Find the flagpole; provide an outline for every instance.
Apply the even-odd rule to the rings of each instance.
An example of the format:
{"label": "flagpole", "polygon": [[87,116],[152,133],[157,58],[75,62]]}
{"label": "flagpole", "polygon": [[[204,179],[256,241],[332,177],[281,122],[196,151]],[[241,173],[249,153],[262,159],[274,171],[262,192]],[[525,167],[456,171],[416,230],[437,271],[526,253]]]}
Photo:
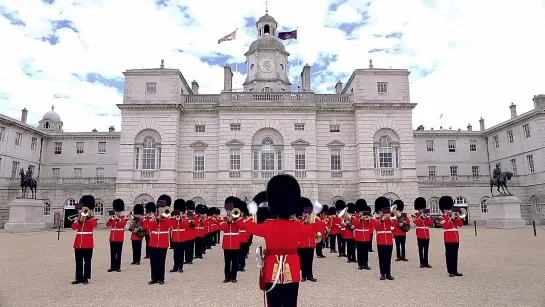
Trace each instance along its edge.
{"label": "flagpole", "polygon": [[301,80],[300,71],[300,67],[299,50],[299,36],[298,27],[297,27],[296,32],[297,38],[296,36],[297,44],[297,66],[299,71],[298,74],[297,90],[299,93],[300,89],[300,84]]}

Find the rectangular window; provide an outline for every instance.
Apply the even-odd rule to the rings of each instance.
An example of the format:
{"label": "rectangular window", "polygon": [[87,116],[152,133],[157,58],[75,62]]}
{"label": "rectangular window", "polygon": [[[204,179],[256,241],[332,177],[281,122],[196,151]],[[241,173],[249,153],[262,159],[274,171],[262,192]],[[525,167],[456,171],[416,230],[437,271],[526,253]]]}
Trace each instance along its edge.
{"label": "rectangular window", "polygon": [[155,170],[156,168],[156,148],[143,148],[142,151],[142,170]]}
{"label": "rectangular window", "polygon": [[76,153],[79,154],[83,154],[84,152],[84,143],[82,142],[76,142]]}
{"label": "rectangular window", "polygon": [[230,126],[230,130],[233,131],[241,131],[241,124],[239,123],[231,123]]}
{"label": "rectangular window", "polygon": [[98,145],[98,153],[101,154],[105,154],[106,152],[106,142],[99,142]]}
{"label": "rectangular window", "polygon": [[54,142],[54,154],[61,154],[62,152],[62,142]]}
{"label": "rectangular window", "polygon": [[5,127],[0,127],[0,142],[3,142],[4,140],[5,131]]}
{"label": "rectangular window", "polygon": [[205,132],[205,125],[201,124],[197,124],[196,126],[195,124],[195,132]]}
{"label": "rectangular window", "polygon": [[156,89],[157,83],[155,82],[147,82],[146,85],[146,94],[154,94],[156,93]]}
{"label": "rectangular window", "polygon": [[306,170],[306,150],[301,148],[297,149],[295,149],[295,170]]}
{"label": "rectangular window", "polygon": [[60,169],[58,168],[52,168],[52,177],[55,178],[59,178],[60,176]]}
{"label": "rectangular window", "polygon": [[388,82],[377,82],[377,87],[378,93],[388,93]]}
{"label": "rectangular window", "polygon": [[99,178],[104,178],[105,173],[104,172],[104,168],[96,168],[96,177]]}
{"label": "rectangular window", "polygon": [[295,123],[294,125],[295,131],[304,131],[305,129],[305,124],[303,123]]}
{"label": "rectangular window", "polygon": [[22,133],[18,132],[16,132],[15,145],[16,146],[21,146],[22,142]]}
{"label": "rectangular window", "polygon": [[457,177],[458,175],[458,166],[450,166],[450,176],[453,177]]}
{"label": "rectangular window", "polygon": [[478,177],[480,174],[480,167],[478,166],[472,166],[472,173],[473,177]]}
{"label": "rectangular window", "polygon": [[233,171],[240,171],[241,169],[241,150],[239,149],[230,149],[229,152],[229,156],[230,170]]}
{"label": "rectangular window", "polygon": [[470,140],[470,143],[469,148],[470,152],[477,152],[477,140]]}
{"label": "rectangular window", "polygon": [[194,153],[194,171],[197,172],[204,172],[205,168],[205,154],[204,150],[195,150]]}
{"label": "rectangular window", "polygon": [[434,140],[426,140],[426,146],[427,152],[434,152]]}
{"label": "rectangular window", "polygon": [[534,163],[533,155],[532,154],[530,155],[526,155],[529,168],[529,171],[532,175],[535,172]]}
{"label": "rectangular window", "polygon": [[448,151],[451,152],[456,152],[456,141],[454,140],[448,140]]}
{"label": "rectangular window", "polygon": [[135,152],[134,154],[135,160],[134,158],[135,166],[134,164],[135,169],[139,169],[140,167],[140,148],[135,148]]}
{"label": "rectangular window", "polygon": [[17,178],[17,177],[19,173],[19,162],[15,161],[13,161],[12,164],[12,172],[11,177],[12,179]]}
{"label": "rectangular window", "polygon": [[331,178],[342,178],[342,167],[341,150],[339,149],[332,149],[330,155]]}
{"label": "rectangular window", "polygon": [[494,144],[495,148],[499,148],[499,141],[498,136],[494,136],[493,139]]}
{"label": "rectangular window", "polygon": [[516,176],[517,174],[517,163],[516,159],[511,159],[510,161],[511,163],[513,174],[514,175]]}
{"label": "rectangular window", "polygon": [[436,166],[428,166],[428,172],[429,180],[431,181],[435,180],[435,178],[437,175],[436,170]]}
{"label": "rectangular window", "polygon": [[33,137],[32,136],[31,145],[31,150],[34,151],[36,150],[37,146],[37,138]]}
{"label": "rectangular window", "polygon": [[74,177],[78,178],[82,177],[82,168],[74,168]]}
{"label": "rectangular window", "polygon": [[514,142],[513,133],[512,129],[511,131],[510,129],[508,132],[507,130],[507,135],[508,143],[511,144]]}
{"label": "rectangular window", "polygon": [[330,132],[340,132],[340,125],[338,124],[331,124],[330,127]]}
{"label": "rectangular window", "polygon": [[529,124],[525,124],[524,126],[523,124],[523,129],[525,138],[529,138],[531,137]]}

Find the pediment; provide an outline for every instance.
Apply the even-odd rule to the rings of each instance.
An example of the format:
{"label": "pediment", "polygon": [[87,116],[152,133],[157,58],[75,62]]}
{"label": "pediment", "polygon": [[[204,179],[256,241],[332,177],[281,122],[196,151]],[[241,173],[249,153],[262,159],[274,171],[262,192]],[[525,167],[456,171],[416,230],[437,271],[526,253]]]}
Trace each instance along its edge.
{"label": "pediment", "polygon": [[309,146],[309,142],[306,141],[302,139],[299,139],[291,143],[292,146]]}
{"label": "pediment", "polygon": [[337,140],[335,140],[330,142],[326,145],[329,147],[344,147],[345,145],[346,144],[342,142]]}
{"label": "pediment", "polygon": [[191,147],[195,147],[199,148],[208,147],[208,144],[202,141],[197,141],[190,144]]}
{"label": "pediment", "polygon": [[226,143],[226,146],[244,146],[244,142],[241,141],[236,139],[233,139]]}

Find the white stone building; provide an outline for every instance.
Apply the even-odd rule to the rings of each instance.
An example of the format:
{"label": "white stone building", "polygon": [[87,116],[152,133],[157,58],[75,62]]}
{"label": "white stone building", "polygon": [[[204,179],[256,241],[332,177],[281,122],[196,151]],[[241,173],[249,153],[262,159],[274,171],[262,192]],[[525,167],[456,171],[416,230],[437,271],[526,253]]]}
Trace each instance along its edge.
{"label": "white stone building", "polygon": [[111,127],[109,132],[62,132],[62,120],[53,109],[45,114],[37,129],[27,124],[25,109],[20,121],[0,115],[0,225],[7,221],[10,201],[20,194],[18,169],[34,165],[34,177],[38,179],[38,198],[44,199],[44,221],[52,226],[54,212],[70,214],[76,201],[84,194],[93,194],[99,201],[95,214],[103,219],[114,198],[122,198],[127,205],[155,200],[163,193],[175,198],[193,199],[210,206],[222,206],[224,198],[230,195],[249,198],[265,188],[268,179],[279,172],[292,174],[299,180],[305,196],[329,204],[340,198],[350,201],[365,197],[371,204],[378,195],[404,200],[410,209],[416,196],[426,197],[436,213],[438,197],[449,194],[468,207],[470,220],[486,221],[486,198],[490,196],[489,177],[491,166],[499,162],[504,170],[511,170],[516,173],[509,189],[523,201],[522,212],[526,220],[543,220],[541,202],[545,202],[545,95],[534,97],[535,109],[518,117],[512,105],[512,119],[486,130],[481,120],[481,131],[425,130],[421,127],[413,131],[412,110],[417,105],[410,100],[408,70],[374,68],[356,69],[345,85],[338,83],[335,94],[316,94],[311,91],[310,66],[303,67],[301,92],[291,92],[287,69],[289,55],[281,42],[276,39],[276,21],[267,14],[257,21],[258,36],[247,52],[248,75],[241,90],[233,89],[232,72],[228,64],[224,68],[224,89],[220,94],[200,95],[197,81],[188,84],[180,70],[161,68],[126,70],[124,96],[119,106],[122,117],[121,133]]}

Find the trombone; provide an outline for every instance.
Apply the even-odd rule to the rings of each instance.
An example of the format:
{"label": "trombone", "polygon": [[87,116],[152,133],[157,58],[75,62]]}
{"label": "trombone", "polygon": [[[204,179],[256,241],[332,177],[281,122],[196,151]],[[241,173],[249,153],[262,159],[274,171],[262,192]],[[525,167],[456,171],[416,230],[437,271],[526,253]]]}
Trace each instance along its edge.
{"label": "trombone", "polygon": [[467,210],[464,208],[455,209],[457,210],[453,210],[452,214],[452,218],[456,218],[465,219],[465,218],[467,215]]}
{"label": "trombone", "polygon": [[67,218],[70,222],[74,222],[75,221],[79,218],[81,217],[84,218],[90,217],[91,213],[89,208],[87,207],[83,207],[81,211],[77,214],[72,215]]}

